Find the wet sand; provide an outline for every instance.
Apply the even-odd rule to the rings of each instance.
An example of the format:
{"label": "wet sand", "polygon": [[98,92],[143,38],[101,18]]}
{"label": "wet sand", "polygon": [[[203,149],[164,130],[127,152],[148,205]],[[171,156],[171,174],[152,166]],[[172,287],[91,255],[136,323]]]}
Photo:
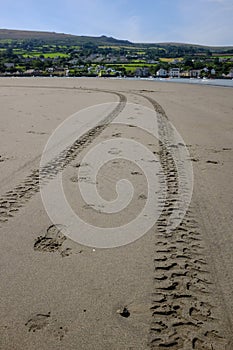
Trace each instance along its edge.
{"label": "wet sand", "polygon": [[[0,348],[5,350],[22,349],[162,349],[232,349],[233,282],[232,193],[233,182],[232,169],[233,137],[233,91],[229,88],[172,84],[155,82],[100,79],[58,79],[32,78],[26,79],[0,78],[1,113],[0,118],[0,222],[1,258],[0,309]],[[95,249],[74,242],[61,233],[60,228],[65,222],[51,222],[42,203],[38,182],[38,169],[43,149],[53,131],[71,115],[88,107],[113,101],[122,108],[112,121],[96,129],[93,121],[93,131],[84,139],[80,138],[65,158],[58,161],[58,171],[63,173],[64,188],[74,211],[78,206],[80,215],[86,220],[101,227],[119,226],[138,215],[147,200],[146,179],[140,168],[121,159],[106,168],[103,176],[97,179],[100,192],[106,200],[116,199],[115,184],[119,178],[128,178],[136,189],[130,206],[113,217],[94,210],[83,202],[79,193],[75,192],[78,184],[77,170],[85,154],[96,145],[109,139],[127,138],[142,143],[155,155],[159,157],[168,185],[168,191],[164,204],[164,209],[156,224],[142,237],[129,245],[110,249]],[[181,223],[173,233],[167,233],[163,227],[171,212],[179,184],[173,162],[165,148],[149,135],[131,126],[111,125],[125,113],[125,101],[134,103],[135,116],[144,123],[141,105],[154,111],[158,116],[158,131],[170,138],[165,121],[167,117],[179,132],[188,148],[194,170],[194,189],[190,207]],[[114,147],[110,153],[121,156]],[[102,117],[109,116],[106,109]]]}

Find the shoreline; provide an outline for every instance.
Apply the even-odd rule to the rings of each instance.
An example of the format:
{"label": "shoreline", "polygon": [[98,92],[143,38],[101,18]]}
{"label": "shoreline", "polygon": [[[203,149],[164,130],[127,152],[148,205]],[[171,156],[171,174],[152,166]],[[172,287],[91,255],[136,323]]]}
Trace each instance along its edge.
{"label": "shoreline", "polygon": [[14,76],[8,75],[10,76],[0,76],[0,78],[6,78],[23,79],[27,78],[34,79],[94,79],[107,80],[105,79],[114,80],[119,80],[142,81],[147,81],[163,83],[166,82],[166,83],[189,84],[187,85],[213,86],[231,88],[233,88],[233,78],[217,79],[207,79],[185,78],[172,78],[138,77],[108,77],[89,76],[91,77],[85,76],[68,77],[64,76],[50,76],[52,77],[44,76]]}

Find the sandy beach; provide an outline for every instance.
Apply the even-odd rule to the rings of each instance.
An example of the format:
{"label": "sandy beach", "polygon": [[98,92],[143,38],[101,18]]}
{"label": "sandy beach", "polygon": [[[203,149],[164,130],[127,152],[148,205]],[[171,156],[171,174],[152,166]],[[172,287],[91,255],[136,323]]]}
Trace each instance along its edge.
{"label": "sandy beach", "polygon": [[[0,78],[0,266],[1,272],[0,295],[0,349],[5,350],[108,350],[129,349],[216,350],[233,350],[233,253],[232,217],[233,203],[232,195],[233,181],[233,92],[231,88],[164,83],[152,81],[94,78]],[[149,199],[148,178],[153,175],[155,183],[166,183],[166,195],[158,189],[157,208],[149,205],[143,219],[149,227],[142,232],[140,223],[128,227],[126,236],[130,243],[102,248],[90,243],[95,241],[91,229],[96,226],[96,233],[110,227],[123,232],[123,226],[138,217]],[[63,207],[59,205],[59,193],[54,192],[54,197],[49,195],[58,174],[62,177],[63,189],[73,212],[91,225],[90,232],[76,232],[80,242],[70,239],[69,224],[63,220]],[[187,200],[190,188],[181,170],[184,145],[190,154],[189,161],[193,168],[193,191],[190,205],[180,221],[174,214],[173,219],[179,221],[173,231],[165,230],[170,218],[177,209],[175,204]],[[41,158],[47,143],[59,126],[66,125],[71,120],[65,154],[63,144],[56,144],[58,152],[39,173]],[[106,144],[109,163],[99,156],[100,174],[93,180],[82,162],[92,149],[96,149],[99,144]],[[116,183],[121,179],[131,183],[134,191],[127,206],[117,212],[114,207],[117,196]],[[78,188],[79,183],[87,186],[92,197],[95,186],[104,200],[101,207],[86,203]],[[42,176],[45,200],[52,198],[55,213],[50,216],[43,203],[39,183]],[[162,139],[153,138],[149,131],[153,129],[149,121],[150,113],[156,114],[155,130]],[[136,147],[139,143],[154,156],[140,156]],[[131,151],[138,163],[128,161],[124,155],[126,151]],[[182,140],[176,144],[172,124]],[[104,211],[108,201],[113,201],[111,212]],[[126,139],[133,145],[128,148],[123,146]],[[179,158],[178,169],[172,155]],[[125,190],[125,202],[130,197]],[[149,175],[144,174],[144,163]],[[81,168],[82,178],[77,177]],[[178,199],[180,186],[183,191]],[[82,244],[86,240],[91,244]],[[50,218],[54,215],[56,222]]]}

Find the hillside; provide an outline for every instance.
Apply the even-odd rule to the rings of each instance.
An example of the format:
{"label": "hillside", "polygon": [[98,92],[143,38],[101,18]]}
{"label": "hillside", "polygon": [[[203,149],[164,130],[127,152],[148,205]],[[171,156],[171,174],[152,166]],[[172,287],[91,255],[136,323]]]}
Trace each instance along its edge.
{"label": "hillside", "polygon": [[47,44],[45,43],[51,44],[52,43],[56,44],[75,45],[81,45],[90,44],[96,46],[126,46],[137,47],[142,48],[143,47],[147,49],[160,48],[168,49],[172,47],[173,48],[179,48],[183,51],[190,48],[197,52],[209,51],[214,53],[219,52],[223,53],[229,51],[233,51],[233,46],[221,46],[223,47],[215,46],[206,46],[194,44],[166,42],[160,43],[133,43],[127,40],[121,40],[110,37],[103,35],[98,37],[88,36],[82,36],[60,33],[41,31],[13,30],[9,29],[0,29],[0,41],[4,40],[21,41],[35,40]]}
{"label": "hillside", "polygon": [[37,40],[45,43],[47,42],[49,43],[54,42],[59,44],[74,45],[80,45],[93,43],[91,44],[96,45],[119,45],[117,46],[124,45],[133,45],[132,43],[126,40],[118,40],[111,37],[102,36],[98,37],[86,36],[79,36],[68,34],[51,32],[35,31],[18,30],[0,29],[0,40]]}

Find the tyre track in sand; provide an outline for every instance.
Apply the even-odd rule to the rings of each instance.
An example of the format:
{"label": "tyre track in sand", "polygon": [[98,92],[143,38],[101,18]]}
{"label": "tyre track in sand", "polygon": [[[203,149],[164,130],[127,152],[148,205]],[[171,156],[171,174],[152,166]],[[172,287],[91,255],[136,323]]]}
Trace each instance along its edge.
{"label": "tyre track in sand", "polygon": [[[150,331],[149,344],[152,349],[191,350],[219,350],[228,349],[226,340],[223,335],[222,325],[216,318],[214,313],[215,309],[210,287],[212,281],[206,258],[205,246],[200,229],[192,208],[189,208],[181,224],[173,231],[168,233],[166,229],[169,217],[176,208],[178,196],[178,188],[179,184],[176,167],[169,147],[174,139],[172,130],[166,122],[167,118],[165,111],[153,98],[140,94],[150,102],[157,114],[158,126],[160,137],[164,142],[160,142],[160,160],[167,186],[167,197],[163,203],[164,209],[157,223],[156,248],[156,256],[154,260],[154,290],[152,304],[152,315],[153,319]],[[183,160],[179,158],[179,163],[182,171]]]}
{"label": "tyre track in sand", "polygon": [[[51,179],[53,178],[60,172],[85,148],[99,135],[100,135],[105,128],[120,114],[125,107],[127,100],[126,96],[124,94],[112,91],[98,90],[99,92],[103,92],[117,95],[119,99],[116,107],[104,118],[95,126],[85,133],[79,138],[68,148],[61,152],[58,156],[48,163],[41,169],[34,170],[19,184],[11,190],[8,191],[0,197],[0,225],[10,220],[20,209],[23,206],[40,190],[40,184],[44,185]],[[96,89],[87,89],[90,91],[97,91]],[[67,88],[72,90],[75,88]],[[47,89],[49,87],[43,87]]]}

